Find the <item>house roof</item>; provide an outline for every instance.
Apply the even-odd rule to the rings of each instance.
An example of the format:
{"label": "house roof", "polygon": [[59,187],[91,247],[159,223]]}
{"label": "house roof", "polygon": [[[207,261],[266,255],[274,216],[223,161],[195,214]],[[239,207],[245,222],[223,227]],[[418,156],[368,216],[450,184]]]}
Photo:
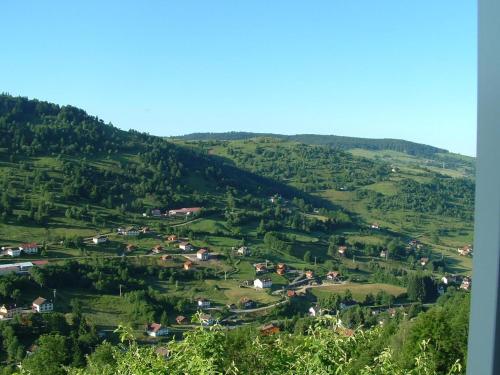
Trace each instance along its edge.
{"label": "house roof", "polygon": [[26,248],[38,247],[38,244],[34,242],[30,243],[25,243],[21,245],[21,247]]}
{"label": "house roof", "polygon": [[201,210],[201,207],[190,207],[188,208],[173,209],[169,211],[171,212],[182,213],[192,213],[197,212]]}
{"label": "house roof", "polygon": [[38,305],[39,306],[43,304],[47,301],[46,299],[42,297],[37,297],[39,298],[36,298],[33,302],[34,305]]}
{"label": "house roof", "polygon": [[275,329],[279,329],[279,327],[272,323],[269,324],[265,325],[264,325],[260,327],[260,331],[265,331]]}
{"label": "house roof", "polygon": [[192,245],[188,242],[182,241],[184,242],[180,242],[179,246],[183,246]]}
{"label": "house roof", "polygon": [[187,318],[184,316],[180,315],[176,317],[176,320],[177,322],[186,320]]}
{"label": "house roof", "polygon": [[146,330],[152,332],[157,332],[162,329],[162,325],[159,323],[148,323],[147,326]]}
{"label": "house roof", "polygon": [[199,250],[198,249],[197,254],[204,254],[210,252],[205,248],[203,248]]}

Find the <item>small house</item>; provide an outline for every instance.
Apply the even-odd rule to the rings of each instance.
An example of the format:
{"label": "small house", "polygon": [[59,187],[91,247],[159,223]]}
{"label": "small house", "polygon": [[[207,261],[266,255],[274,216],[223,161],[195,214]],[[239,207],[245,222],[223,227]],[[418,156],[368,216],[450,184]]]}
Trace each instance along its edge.
{"label": "small house", "polygon": [[188,242],[182,242],[180,243],[179,244],[179,249],[180,249],[184,251],[191,251],[193,250],[193,246]]}
{"label": "small house", "polygon": [[39,297],[33,301],[32,306],[32,311],[38,313],[42,313],[49,312],[53,311],[53,307],[54,307],[52,302],[42,297]]}
{"label": "small house", "polygon": [[210,256],[210,255],[209,251],[205,248],[203,248],[197,251],[197,259],[204,261],[208,260]]}
{"label": "small house", "polygon": [[309,270],[305,272],[305,274],[306,278],[310,280],[314,278],[314,272],[311,270]]}
{"label": "small house", "polygon": [[95,236],[92,238],[92,242],[95,244],[99,244],[104,243],[107,241],[107,237],[103,235],[97,235],[99,236]]}
{"label": "small house", "polygon": [[189,260],[188,260],[184,262],[183,266],[184,270],[190,270],[193,266],[193,262]]}
{"label": "small house", "polygon": [[127,236],[139,236],[140,232],[138,229],[132,226],[130,227],[128,227],[122,231],[122,235]]}
{"label": "small house", "polygon": [[464,277],[460,286],[460,289],[468,291],[471,289],[471,285],[472,281],[471,278],[467,277]]}
{"label": "small house", "polygon": [[422,257],[420,260],[420,265],[422,266],[426,266],[428,264],[429,260],[430,259],[426,257]]}
{"label": "small house", "polygon": [[287,290],[287,297],[290,298],[296,297],[297,294],[296,293],[294,290]]}
{"label": "small house", "polygon": [[162,261],[167,261],[172,259],[172,256],[168,254],[164,254],[166,255],[162,255],[161,258]]}
{"label": "small house", "polygon": [[40,246],[36,243],[24,243],[26,244],[22,244],[19,248],[26,254],[34,254],[38,253],[39,247]]}
{"label": "small house", "polygon": [[19,307],[15,304],[11,305],[5,305],[5,304],[0,307],[0,319],[7,319],[12,318],[16,315],[20,314],[22,311],[21,307]]}
{"label": "small house", "polygon": [[266,264],[262,263],[259,263],[255,265],[256,274],[257,273],[263,273],[267,271],[267,267]]}
{"label": "small house", "polygon": [[458,251],[459,255],[463,256],[467,256],[471,255],[472,251],[472,245],[467,245],[463,247],[458,249]]}
{"label": "small house", "polygon": [[152,252],[155,254],[161,254],[159,253],[163,252],[163,248],[162,246],[158,244],[159,245],[157,245],[152,248]]}
{"label": "small house", "polygon": [[146,332],[148,336],[155,337],[164,336],[168,335],[169,331],[167,327],[163,327],[162,324],[158,323],[148,323],[146,326]]}
{"label": "small house", "polygon": [[157,348],[156,347],[155,352],[157,355],[165,360],[170,356],[170,352],[167,347],[161,346]]}
{"label": "small house", "polygon": [[331,271],[327,273],[327,279],[333,281],[339,281],[340,277],[340,273],[336,271]]}
{"label": "small house", "polygon": [[280,332],[280,328],[274,324],[272,323],[260,327],[260,334],[264,336],[267,336],[276,334]]}
{"label": "small house", "polygon": [[200,323],[204,326],[210,326],[214,324],[215,322],[215,321],[211,315],[207,314],[202,314],[200,317]]}
{"label": "small house", "polygon": [[371,225],[371,229],[378,230],[380,229],[380,225],[378,223],[374,223]]}
{"label": "small house", "polygon": [[254,287],[260,289],[269,288],[272,286],[272,282],[270,278],[258,278],[254,280]]}
{"label": "small house", "polygon": [[176,323],[179,325],[181,325],[189,323],[188,319],[184,316],[180,315],[176,317]]}
{"label": "small house", "polygon": [[160,209],[155,209],[151,210],[151,216],[156,217],[160,217],[162,216],[161,211]]}
{"label": "small house", "polygon": [[382,250],[380,253],[380,257],[383,258],[385,258],[385,260],[388,256],[388,251],[386,250]]}
{"label": "small house", "polygon": [[5,253],[10,256],[13,257],[19,257],[21,254],[22,250],[19,248],[8,247],[5,249]]}
{"label": "small house", "polygon": [[255,302],[252,300],[246,297],[244,297],[240,299],[239,303],[241,307],[245,309],[249,309],[255,307]]}
{"label": "small house", "polygon": [[244,246],[240,247],[237,251],[237,254],[242,256],[246,256],[250,255],[250,251],[248,247]]}
{"label": "small house", "polygon": [[202,309],[209,308],[211,306],[211,302],[208,300],[204,298],[199,298],[197,301],[197,306]]}
{"label": "small house", "polygon": [[177,236],[172,234],[172,235],[167,236],[167,241],[172,242],[177,241],[178,239],[178,237]]}
{"label": "small house", "polygon": [[126,250],[127,252],[131,252],[135,250],[136,250],[136,246],[131,244],[129,244],[126,246]]}
{"label": "small house", "polygon": [[347,246],[339,246],[338,249],[338,254],[341,256],[345,256],[347,253]]}
{"label": "small house", "polygon": [[276,271],[279,275],[284,275],[286,272],[286,264],[284,263],[278,263]]}

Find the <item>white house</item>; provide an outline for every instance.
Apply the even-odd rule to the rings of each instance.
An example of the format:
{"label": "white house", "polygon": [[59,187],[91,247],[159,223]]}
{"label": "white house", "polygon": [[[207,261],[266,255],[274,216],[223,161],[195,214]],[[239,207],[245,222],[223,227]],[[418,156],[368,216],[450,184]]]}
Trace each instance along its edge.
{"label": "white house", "polygon": [[38,251],[39,247],[37,243],[24,243],[26,244],[22,244],[19,248],[26,254],[34,254],[38,253]]}
{"label": "white house", "polygon": [[242,256],[246,256],[250,254],[250,250],[245,246],[240,247],[237,251],[237,254]]}
{"label": "white house", "polygon": [[258,278],[254,280],[254,287],[257,288],[263,289],[265,288],[269,288],[272,286],[272,282],[270,278]]}
{"label": "white house", "polygon": [[148,323],[146,326],[146,332],[149,336],[154,337],[164,336],[168,335],[169,331],[167,327],[163,327],[161,324],[157,323]]}
{"label": "white house", "polygon": [[211,302],[208,300],[203,298],[199,298],[197,302],[198,307],[202,309],[209,308],[211,306]]}
{"label": "white house", "polygon": [[92,242],[95,244],[99,244],[104,243],[107,241],[107,237],[103,235],[97,235],[99,236],[95,236],[92,238]]}
{"label": "white house", "polygon": [[204,261],[208,260],[210,256],[209,251],[207,249],[203,248],[197,251],[197,259]]}
{"label": "white house", "polygon": [[16,315],[20,314],[22,310],[22,308],[15,305],[5,305],[5,304],[0,307],[0,319],[8,319],[13,317]]}
{"label": "white house", "polygon": [[193,250],[193,246],[188,242],[182,242],[178,244],[180,249],[185,251],[189,251]]}
{"label": "white house", "polygon": [[19,248],[6,247],[5,250],[6,254],[12,257],[19,257],[21,254],[22,250]]}
{"label": "white house", "polygon": [[34,300],[32,304],[32,308],[33,312],[41,313],[53,311],[53,302],[49,301],[42,297],[38,297],[38,298]]}

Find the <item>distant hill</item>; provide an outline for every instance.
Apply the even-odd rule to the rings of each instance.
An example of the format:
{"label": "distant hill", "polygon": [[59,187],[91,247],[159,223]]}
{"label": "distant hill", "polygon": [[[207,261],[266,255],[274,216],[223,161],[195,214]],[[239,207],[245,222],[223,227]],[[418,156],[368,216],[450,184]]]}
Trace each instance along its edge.
{"label": "distant hill", "polygon": [[350,149],[359,148],[371,150],[390,150],[402,152],[412,155],[424,157],[430,157],[438,153],[448,153],[447,150],[431,146],[398,139],[381,139],[361,138],[330,135],[307,134],[287,135],[268,133],[236,132],[228,132],[224,133],[194,133],[173,138],[187,140],[241,140],[259,137],[270,137],[308,144],[321,145],[327,145],[335,148],[344,149]]}
{"label": "distant hill", "polygon": [[270,195],[279,194],[290,198],[299,197],[312,202],[319,202],[318,198],[278,181],[241,169],[222,159],[205,153],[194,148],[175,144],[164,139],[135,131],[123,131],[75,107],[58,105],[46,102],[2,94],[0,98],[0,185],[2,189],[0,204],[0,220],[4,223],[28,223],[45,224],[67,217],[79,216],[109,218],[116,217],[116,212],[131,214],[140,213],[149,207],[173,208],[192,205],[209,206],[222,206],[228,189],[238,196],[247,195],[267,199]]}

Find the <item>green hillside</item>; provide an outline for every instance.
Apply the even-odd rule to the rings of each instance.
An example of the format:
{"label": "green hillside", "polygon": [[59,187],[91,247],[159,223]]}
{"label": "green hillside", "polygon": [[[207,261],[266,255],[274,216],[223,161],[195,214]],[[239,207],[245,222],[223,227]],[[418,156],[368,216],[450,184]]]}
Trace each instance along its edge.
{"label": "green hillside", "polygon": [[[267,136],[234,140],[169,140],[133,131],[124,132],[77,108],[0,95],[0,246],[0,266],[21,261],[37,261],[28,273],[12,273],[13,265],[0,273],[0,304],[22,306],[25,312],[0,321],[0,369],[9,375],[21,368],[23,373],[114,373],[109,363],[121,364],[124,375],[134,364],[124,346],[112,347],[123,335],[137,354],[151,359],[146,366],[161,366],[152,348],[161,344],[177,352],[172,364],[194,357],[198,362],[183,373],[200,373],[219,338],[218,350],[225,358],[212,367],[214,375],[232,367],[248,374],[257,362],[263,373],[294,373],[295,360],[289,356],[298,347],[309,357],[308,345],[334,347],[349,351],[348,373],[381,373],[375,357],[398,374],[415,368],[414,356],[433,356],[426,368],[427,373],[447,373],[455,360],[465,360],[465,334],[445,338],[426,327],[427,316],[440,318],[441,329],[464,328],[469,293],[459,288],[471,271],[471,255],[459,256],[456,248],[472,243],[473,161],[449,153],[435,152],[432,160],[405,152],[314,144]],[[341,318],[341,332],[334,332],[310,315],[310,307]],[[54,299],[54,313],[31,314],[31,302],[38,297]],[[16,258],[6,250],[27,242],[38,242],[41,251]],[[145,325],[156,321],[169,329],[168,338],[146,336]],[[273,322],[286,335],[266,338],[258,329]],[[210,315],[220,326],[200,331],[200,311]],[[165,215],[166,210],[198,206],[201,211],[188,215]],[[453,300],[462,307],[457,321],[444,322]],[[438,345],[456,346],[446,358],[439,357]],[[417,344],[425,339],[433,339],[435,347],[419,350]],[[317,364],[318,373],[329,373],[333,365],[328,362]],[[131,226],[141,230],[130,237],[117,229]],[[253,363],[253,348],[262,347],[266,354]],[[307,329],[311,326],[323,338],[315,342]],[[455,274],[445,289],[441,282],[442,276]],[[291,345],[280,346],[280,337],[289,337]],[[92,242],[97,233],[106,237],[103,243]],[[196,358],[186,347],[205,353]],[[438,157],[447,157],[446,165],[437,164]],[[256,279],[267,282],[267,287],[259,288]],[[199,301],[210,301],[210,307],[200,307]],[[276,366],[262,365],[281,358]],[[438,301],[439,291],[447,293]],[[356,344],[358,336],[366,345]]]}
{"label": "green hillside", "polygon": [[243,140],[258,137],[268,137],[315,145],[328,145],[326,146],[342,149],[351,149],[358,148],[370,150],[391,150],[405,153],[412,155],[429,157],[439,153],[446,153],[449,151],[432,146],[396,139],[376,139],[349,137],[332,135],[300,134],[294,135],[286,135],[267,133],[233,132],[226,133],[195,133],[182,136],[177,136],[173,138],[189,141],[188,140],[204,141],[209,140]]}
{"label": "green hillside", "polygon": [[[336,150],[326,146],[317,146],[266,137],[229,141],[188,141],[183,143],[197,149],[205,149],[207,154],[219,156],[232,162],[240,168],[281,181],[313,195],[325,198],[335,205],[342,207],[357,217],[358,224],[365,227],[377,222],[385,229],[412,237],[417,237],[425,242],[454,251],[459,246],[472,241],[472,225],[474,190],[474,183],[470,176],[473,167],[470,159],[462,158],[464,164],[458,163],[439,168],[428,163],[427,159],[392,151],[377,151],[356,149],[349,151]],[[445,154],[452,158],[454,154]],[[470,168],[464,167],[465,162]]]}

